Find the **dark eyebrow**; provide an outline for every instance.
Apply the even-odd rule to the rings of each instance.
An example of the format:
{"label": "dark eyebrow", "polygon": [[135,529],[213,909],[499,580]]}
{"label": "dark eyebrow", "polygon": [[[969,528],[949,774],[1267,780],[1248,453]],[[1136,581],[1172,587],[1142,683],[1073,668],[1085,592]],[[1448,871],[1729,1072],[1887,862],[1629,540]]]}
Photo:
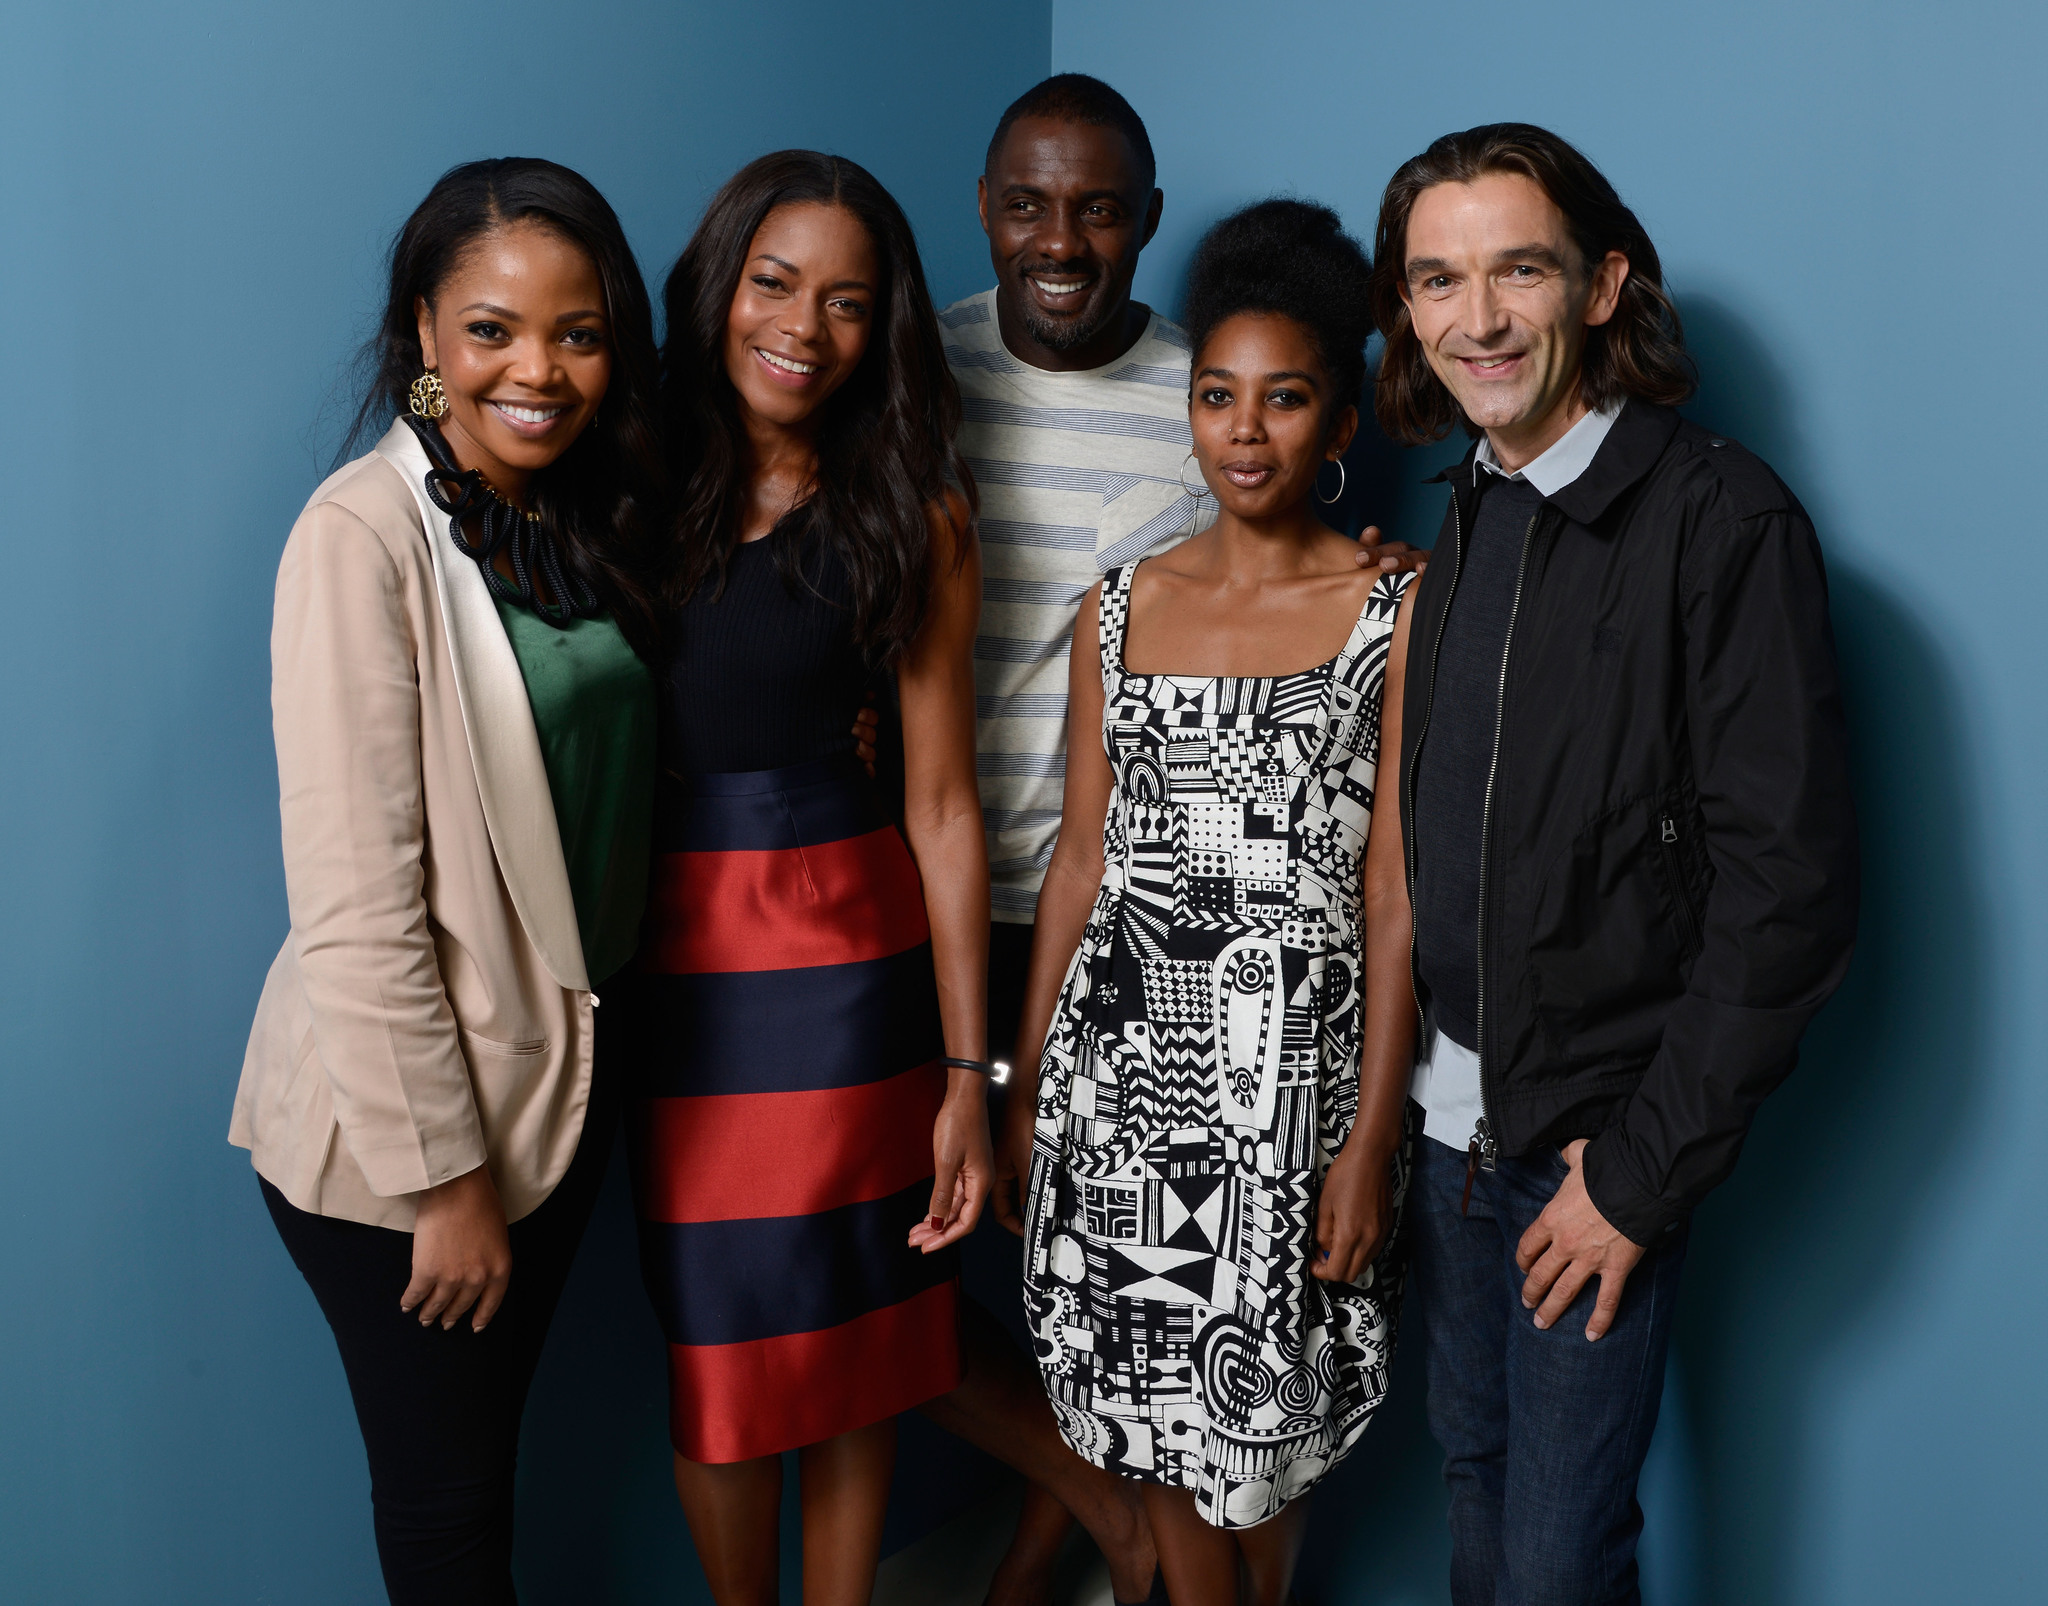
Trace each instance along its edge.
{"label": "dark eyebrow", "polygon": [[[1290,370],[1268,372],[1263,379],[1269,384],[1281,381],[1297,381],[1313,388],[1319,383],[1316,375],[1306,371]],[[1233,382],[1237,377],[1233,371],[1221,367],[1204,366],[1195,377],[1199,378],[1213,377]]]}
{"label": "dark eyebrow", "polygon": [[579,310],[562,314],[557,318],[556,323],[560,325],[587,318],[602,320],[603,314],[601,310],[593,308]]}
{"label": "dark eyebrow", "polygon": [[[795,264],[770,253],[764,252],[758,254],[753,260],[757,262],[764,261],[772,263],[782,268],[791,274],[801,278],[804,271]],[[836,281],[826,287],[830,289],[855,289],[871,291],[873,287],[866,281],[853,278]]]}
{"label": "dark eyebrow", "polygon": [[457,315],[461,316],[473,311],[480,311],[504,321],[513,322],[523,321],[519,314],[509,309],[493,304],[479,302],[463,307]]}
{"label": "dark eyebrow", "polygon": [[[1083,192],[1076,199],[1077,204],[1085,204],[1106,199],[1114,201],[1121,205],[1127,204],[1124,194],[1113,186],[1100,186]],[[1020,181],[1008,185],[1000,192],[1003,199],[1021,196],[1044,198],[1048,193],[1042,186]]]}
{"label": "dark eyebrow", "polygon": [[1496,253],[1494,261],[1497,265],[1515,261],[1526,261],[1543,265],[1561,271],[1566,267],[1563,259],[1549,247],[1538,244],[1527,244]]}
{"label": "dark eyebrow", "polygon": [[[1496,265],[1519,261],[1535,263],[1563,272],[1567,266],[1562,258],[1549,247],[1538,244],[1527,244],[1496,253],[1494,259]],[[1405,277],[1410,280],[1453,271],[1451,264],[1442,259],[1430,258],[1414,258],[1405,264]]]}

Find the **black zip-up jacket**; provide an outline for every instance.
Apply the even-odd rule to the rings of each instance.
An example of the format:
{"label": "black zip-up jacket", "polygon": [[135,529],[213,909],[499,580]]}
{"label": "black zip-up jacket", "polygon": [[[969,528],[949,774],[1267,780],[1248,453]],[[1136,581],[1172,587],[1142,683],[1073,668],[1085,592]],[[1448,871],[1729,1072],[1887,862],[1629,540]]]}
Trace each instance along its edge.
{"label": "black zip-up jacket", "polygon": [[[1807,514],[1769,467],[1740,446],[1652,405],[1629,401],[1581,477],[1546,501],[1527,529],[1498,708],[1498,737],[1482,844],[1478,1034],[1487,1129],[1496,1151],[1514,1155],[1584,1137],[1588,1195],[1612,1226],[1642,1245],[1675,1223],[1731,1172],[1757,1106],[1794,1066],[1801,1033],[1846,972],[1858,914],[1857,852],[1847,753],[1821,553]],[[1436,645],[1457,584],[1476,497],[1471,455],[1446,475],[1454,496],[1411,617],[1399,798],[1414,894],[1414,778],[1431,717]]]}

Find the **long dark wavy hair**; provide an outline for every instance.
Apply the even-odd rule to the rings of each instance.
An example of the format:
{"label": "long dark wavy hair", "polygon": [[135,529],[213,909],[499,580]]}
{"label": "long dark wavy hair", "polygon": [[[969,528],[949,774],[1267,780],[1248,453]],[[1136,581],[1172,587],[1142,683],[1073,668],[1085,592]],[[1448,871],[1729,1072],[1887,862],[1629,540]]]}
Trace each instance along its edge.
{"label": "long dark wavy hair", "polygon": [[[747,446],[724,356],[729,310],[755,234],[772,210],[789,204],[818,203],[841,207],[863,224],[880,259],[874,323],[862,361],[826,404],[819,423],[817,483],[775,532],[814,529],[837,546],[849,574],[855,638],[877,665],[888,665],[918,633],[931,593],[928,509],[952,484],[966,499],[970,515],[978,505],[972,476],[956,445],[962,405],[947,364],[912,229],[900,206],[870,173],[846,159],[805,149],[763,155],[740,170],[716,194],[665,283],[667,337],[661,353],[661,399],[672,460],[679,464],[672,594],[678,602],[704,586],[719,586],[741,533],[747,490]],[[793,581],[795,541],[780,541],[777,560]]]}
{"label": "long dark wavy hair", "polygon": [[560,459],[532,479],[526,505],[540,514],[568,566],[589,583],[643,658],[659,656],[661,611],[656,599],[665,464],[657,422],[657,362],[649,298],[638,266],[612,207],[586,179],[564,166],[539,158],[503,158],[459,164],[441,176],[401,229],[390,250],[389,295],[378,329],[359,353],[363,392],[341,454],[348,457],[408,408],[408,388],[424,369],[416,308],[422,299],[429,307],[465,253],[486,236],[521,221],[545,226],[583,250],[595,264],[604,293],[612,366],[608,388],[594,418]]}
{"label": "long dark wavy hair", "polygon": [[1534,125],[1502,122],[1443,136],[1396,171],[1383,196],[1374,246],[1373,314],[1387,341],[1374,388],[1374,412],[1385,434],[1410,446],[1440,439],[1456,424],[1476,433],[1449,391],[1430,368],[1401,295],[1406,265],[1406,232],[1414,203],[1424,190],[1446,182],[1469,183],[1488,173],[1519,173],[1537,183],[1558,207],[1588,268],[1615,250],[1627,257],[1630,269],[1612,319],[1589,329],[1582,365],[1581,396],[1588,408],[1600,411],[1630,397],[1667,406],[1680,404],[1695,392],[1698,377],[1685,347],[1680,317],[1664,287],[1659,255],[1636,216],[1589,159],[1561,137]]}

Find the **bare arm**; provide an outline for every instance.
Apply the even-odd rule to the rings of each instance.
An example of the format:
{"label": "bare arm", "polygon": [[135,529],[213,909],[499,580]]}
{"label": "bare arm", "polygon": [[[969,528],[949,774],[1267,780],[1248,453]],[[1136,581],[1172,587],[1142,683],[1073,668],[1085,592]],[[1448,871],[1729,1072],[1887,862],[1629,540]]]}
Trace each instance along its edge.
{"label": "bare arm", "polygon": [[[926,622],[903,656],[897,675],[905,743],[905,835],[923,882],[946,1054],[975,1060],[985,1059],[989,875],[975,764],[975,715],[972,650],[979,618],[981,571],[977,542],[963,501],[951,492],[932,512],[932,592]],[[929,1253],[967,1235],[977,1224],[992,1179],[984,1077],[972,1071],[949,1067],[947,1095],[934,1128],[935,1183],[929,1216],[910,1233],[910,1243]]]}
{"label": "bare arm", "polygon": [[1037,906],[1034,941],[998,1160],[998,1176],[994,1207],[1001,1224],[1020,1235],[1023,1229],[1019,1190],[1028,1173],[1040,1059],[1067,968],[1080,943],[1102,879],[1104,827],[1114,778],[1102,740],[1103,697],[1098,648],[1099,585],[1082,601],[1070,648],[1066,762],[1061,827]]}
{"label": "bare arm", "polygon": [[1412,911],[1409,903],[1399,792],[1405,662],[1416,587],[1409,586],[1390,644],[1381,718],[1381,745],[1361,891],[1363,1016],[1357,1116],[1350,1136],[1326,1175],[1319,1200],[1316,1237],[1321,1257],[1311,1269],[1323,1281],[1355,1282],[1382,1248],[1392,1218],[1391,1161],[1399,1144],[1418,1028],[1411,971]]}

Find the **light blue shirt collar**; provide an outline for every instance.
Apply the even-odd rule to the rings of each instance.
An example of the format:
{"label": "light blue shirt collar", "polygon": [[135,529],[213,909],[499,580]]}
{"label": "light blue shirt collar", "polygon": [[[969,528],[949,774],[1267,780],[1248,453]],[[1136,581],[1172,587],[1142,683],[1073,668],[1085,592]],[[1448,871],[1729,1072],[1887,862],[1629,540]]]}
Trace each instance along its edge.
{"label": "light blue shirt collar", "polygon": [[1481,436],[1475,454],[1475,465],[1512,480],[1525,480],[1546,497],[1554,496],[1579,478],[1590,465],[1621,410],[1619,405],[1603,412],[1588,412],[1538,457],[1511,475],[1502,469],[1487,437]]}

